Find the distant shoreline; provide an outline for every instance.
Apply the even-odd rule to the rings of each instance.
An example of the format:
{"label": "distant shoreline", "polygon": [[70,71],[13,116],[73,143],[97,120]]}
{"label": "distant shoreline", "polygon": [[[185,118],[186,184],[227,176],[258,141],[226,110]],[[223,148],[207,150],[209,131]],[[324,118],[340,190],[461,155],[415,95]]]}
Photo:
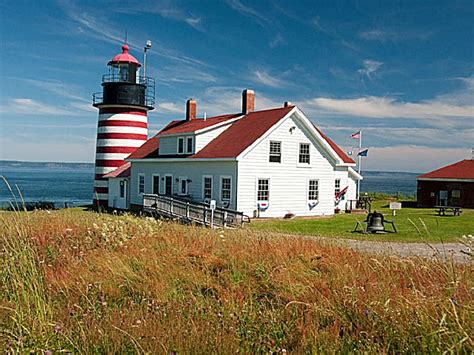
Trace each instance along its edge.
{"label": "distant shoreline", "polygon": [[[30,168],[38,167],[45,168],[43,167],[56,168],[69,168],[73,167],[78,168],[94,168],[94,162],[89,163],[85,162],[50,162],[46,161],[42,162],[31,161],[9,160],[0,160],[0,167],[32,167]],[[414,174],[418,175],[422,173],[418,172],[394,171],[378,170],[363,170],[363,173],[393,173]]]}

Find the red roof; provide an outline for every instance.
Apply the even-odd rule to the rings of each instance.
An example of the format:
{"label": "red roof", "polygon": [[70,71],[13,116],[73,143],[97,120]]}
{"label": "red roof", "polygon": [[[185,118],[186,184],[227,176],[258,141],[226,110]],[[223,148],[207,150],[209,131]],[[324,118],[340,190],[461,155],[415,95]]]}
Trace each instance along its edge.
{"label": "red roof", "polygon": [[243,114],[228,114],[226,115],[216,116],[205,119],[201,118],[202,119],[197,118],[189,121],[185,120],[176,120],[171,122],[164,128],[160,131],[160,135],[177,134],[190,133],[218,124],[237,117],[241,116]]}
{"label": "red roof", "polygon": [[[194,155],[182,156],[177,156],[181,158],[234,158],[239,155],[292,110],[294,106],[285,107],[252,112],[244,116],[235,122],[227,129],[209,143],[202,149]],[[154,137],[150,139],[127,158],[129,159],[158,158],[159,140],[159,136],[169,134],[190,133],[241,116],[241,114],[229,114],[205,119],[195,119],[191,121],[181,120],[176,120],[171,122],[165,127]],[[325,135],[315,126],[318,131],[344,163],[354,164],[354,161],[350,158],[330,139]]]}
{"label": "red roof", "polygon": [[328,137],[313,123],[313,125],[315,128],[331,147],[343,161],[344,163],[355,164],[354,160],[347,156],[341,148],[333,141]]}
{"label": "red roof", "polygon": [[140,159],[144,158],[157,157],[157,152],[159,148],[159,141],[158,134],[148,140],[141,146],[135,151],[128,156],[127,159]]}
{"label": "red roof", "polygon": [[474,159],[469,160],[467,159],[438,169],[421,175],[416,178],[418,179],[474,179]]}
{"label": "red roof", "polygon": [[258,111],[249,113],[239,120],[213,140],[195,155],[190,158],[231,158],[236,157],[265,133],[269,129],[292,110],[294,106]]}
{"label": "red roof", "polygon": [[113,171],[103,176],[105,178],[111,178],[124,177],[128,177],[130,176],[131,168],[131,163],[127,162],[128,163],[125,163]]}
{"label": "red roof", "polygon": [[124,44],[122,47],[122,53],[117,54],[111,61],[109,61],[108,65],[110,65],[114,63],[132,63],[137,64],[138,67],[142,66],[141,65],[136,58],[129,54],[128,50],[129,50],[128,44]]}

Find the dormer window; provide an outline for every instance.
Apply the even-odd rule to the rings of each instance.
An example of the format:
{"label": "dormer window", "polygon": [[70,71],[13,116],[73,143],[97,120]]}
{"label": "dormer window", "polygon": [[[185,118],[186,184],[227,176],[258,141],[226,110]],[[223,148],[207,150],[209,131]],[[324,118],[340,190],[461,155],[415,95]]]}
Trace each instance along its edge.
{"label": "dormer window", "polygon": [[178,154],[183,154],[184,152],[184,137],[179,137],[177,141],[178,146],[177,149]]}
{"label": "dormer window", "polygon": [[186,153],[190,154],[193,153],[193,137],[187,137],[186,142]]}

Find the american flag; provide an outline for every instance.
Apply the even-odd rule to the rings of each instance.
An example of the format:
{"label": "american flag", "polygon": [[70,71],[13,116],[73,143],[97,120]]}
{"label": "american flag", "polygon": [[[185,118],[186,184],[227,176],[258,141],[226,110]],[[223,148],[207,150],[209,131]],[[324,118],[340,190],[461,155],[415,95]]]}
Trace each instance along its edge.
{"label": "american flag", "polygon": [[361,132],[359,131],[357,132],[352,134],[351,137],[351,138],[355,139],[359,139],[360,137]]}

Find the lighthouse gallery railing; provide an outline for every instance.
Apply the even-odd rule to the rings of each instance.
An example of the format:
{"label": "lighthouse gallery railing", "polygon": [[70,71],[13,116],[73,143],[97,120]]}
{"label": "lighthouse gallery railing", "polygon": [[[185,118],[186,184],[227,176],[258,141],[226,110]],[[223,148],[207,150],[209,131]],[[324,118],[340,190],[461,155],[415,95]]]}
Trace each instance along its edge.
{"label": "lighthouse gallery railing", "polygon": [[209,205],[197,202],[180,200],[169,196],[149,194],[143,194],[143,210],[146,212],[154,213],[168,217],[210,226],[225,227],[240,227],[245,223],[250,222],[250,218],[241,212],[233,210],[217,207],[212,211]]}

